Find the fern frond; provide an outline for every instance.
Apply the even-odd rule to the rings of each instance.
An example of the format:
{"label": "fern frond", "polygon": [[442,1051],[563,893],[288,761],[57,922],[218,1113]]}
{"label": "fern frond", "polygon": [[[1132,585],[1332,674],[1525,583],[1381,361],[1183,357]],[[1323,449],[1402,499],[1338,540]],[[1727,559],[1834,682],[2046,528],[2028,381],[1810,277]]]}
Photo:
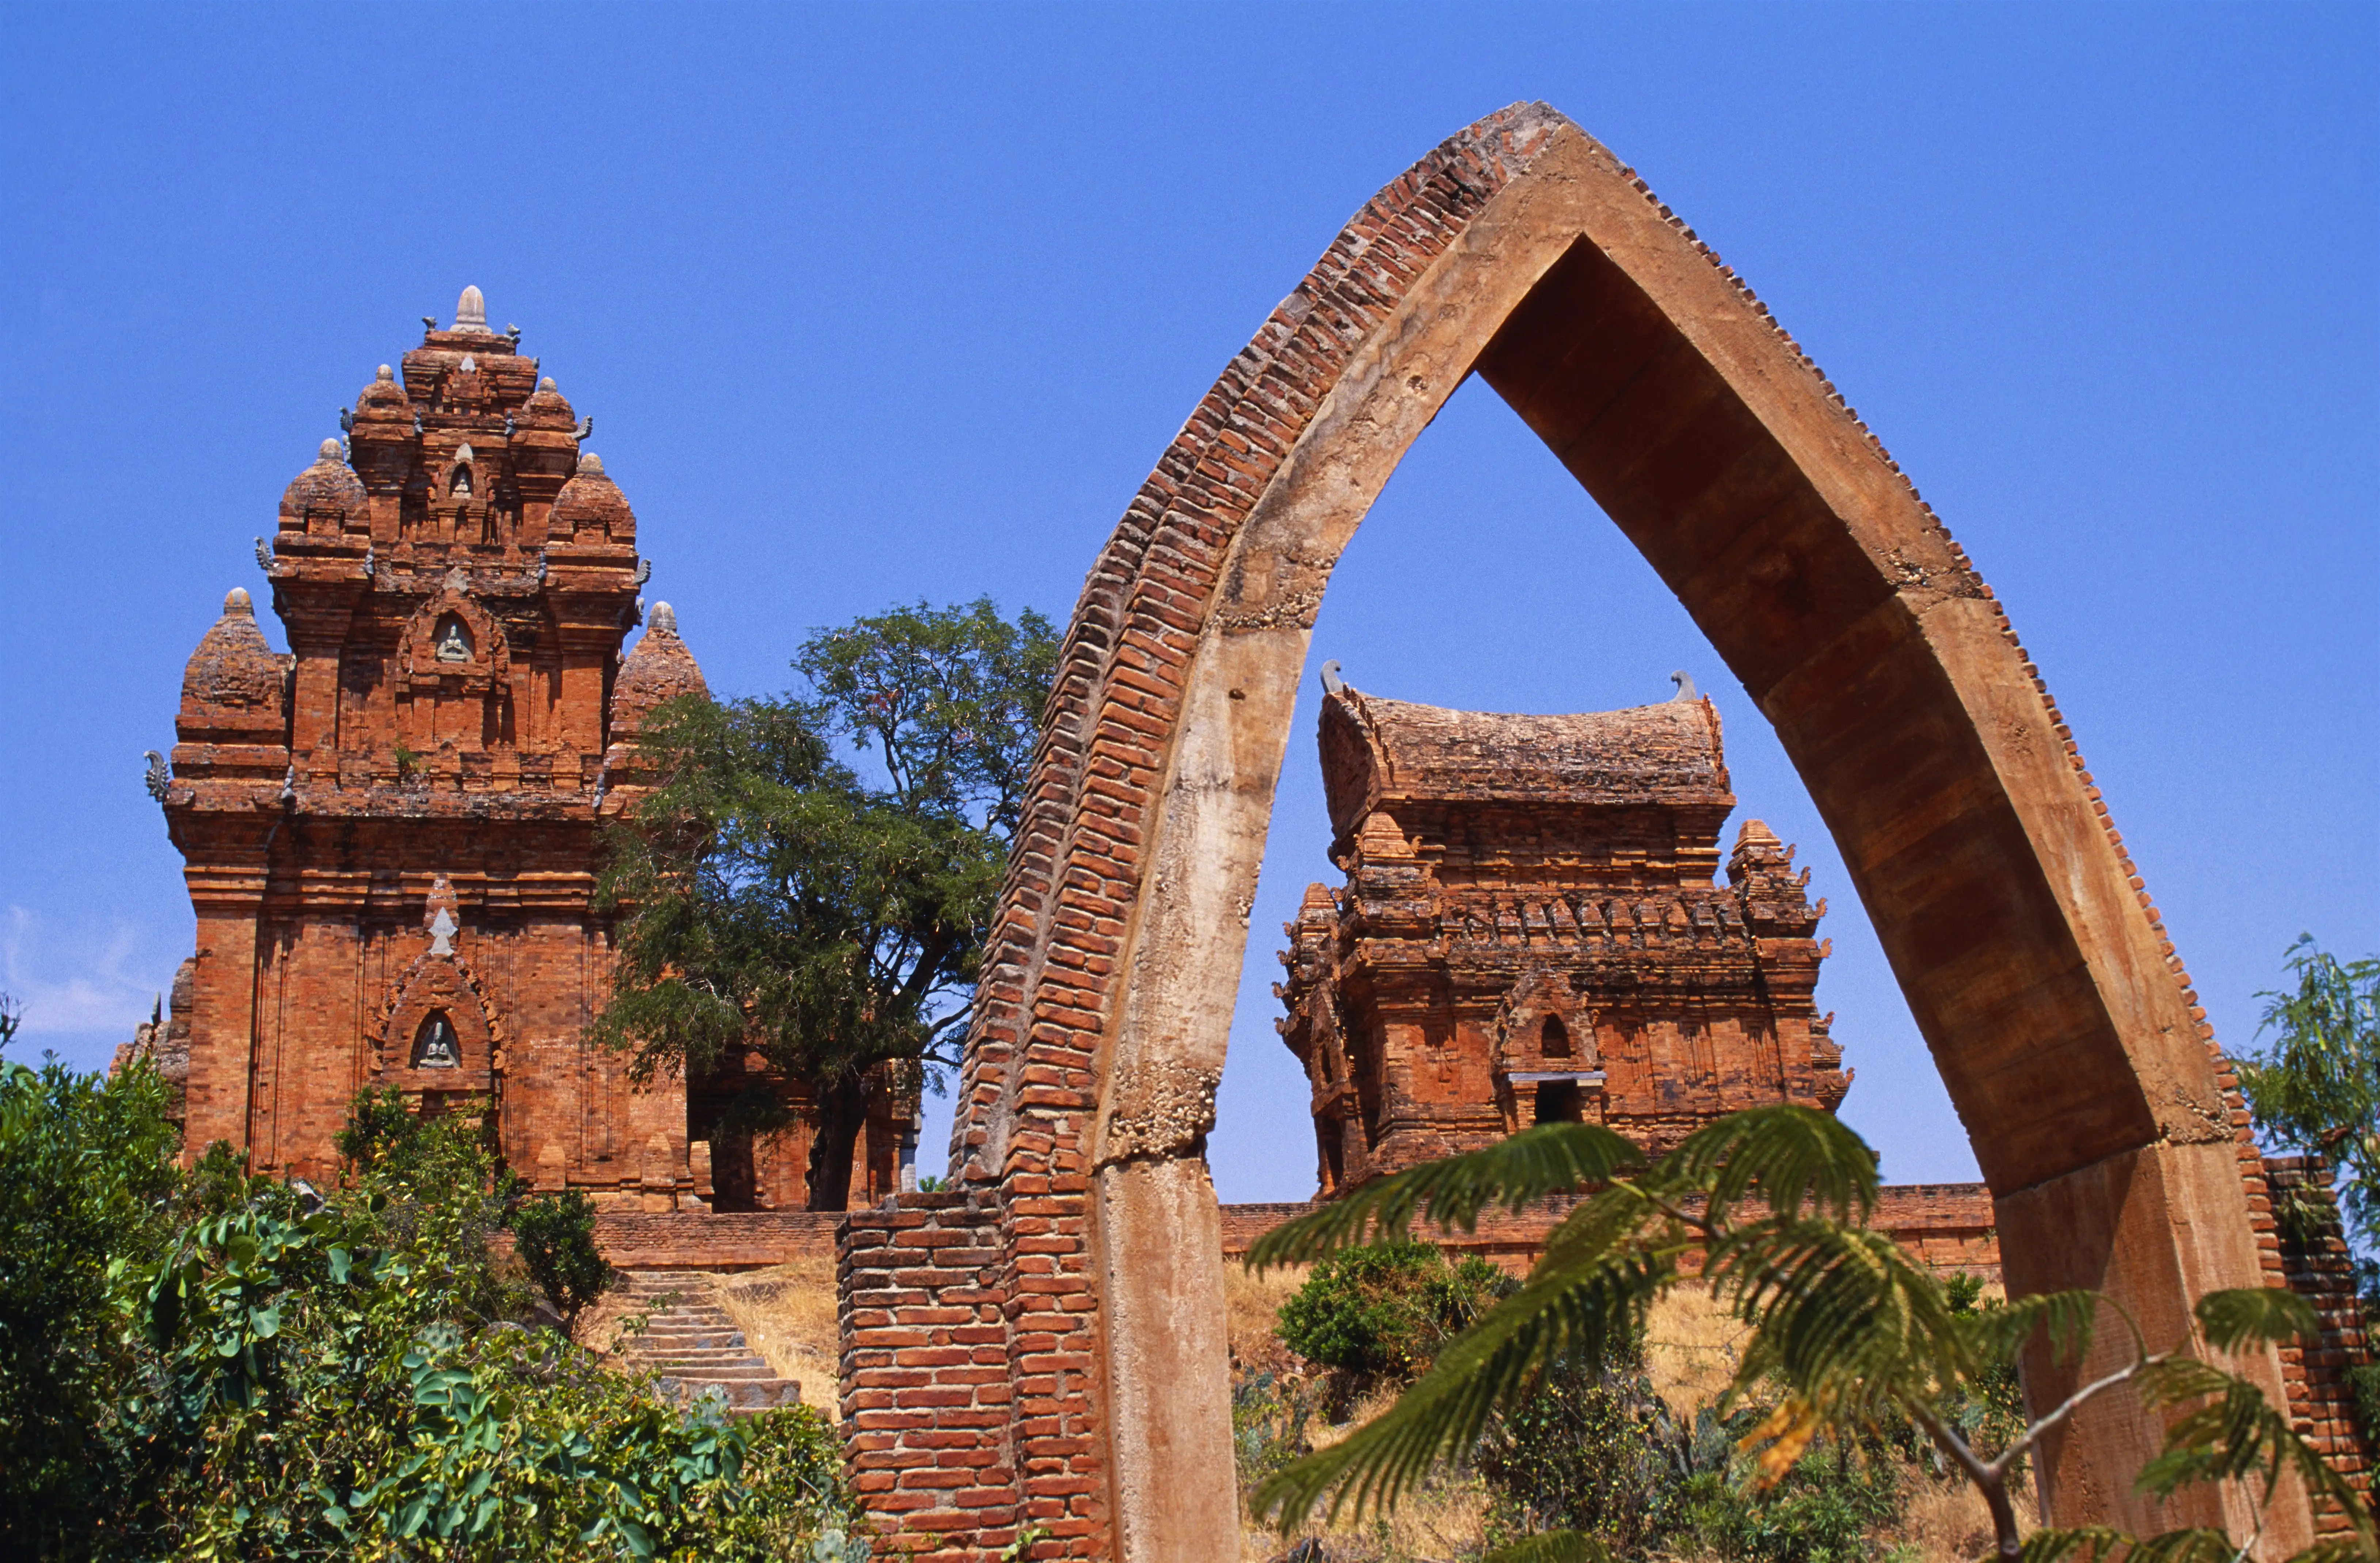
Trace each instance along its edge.
{"label": "fern frond", "polygon": [[1956,1327],[1937,1287],[1888,1236],[1821,1219],[1771,1218],[1741,1227],[1712,1245],[1705,1267],[1715,1292],[1737,1316],[1758,1327],[1745,1351],[1736,1384],[1740,1391],[1772,1375],[1831,1419],[1876,1420],[1903,1399],[1925,1399],[1935,1387],[1954,1381],[1964,1363]]}
{"label": "fern frond", "polygon": [[1612,1563],[1612,1555],[1601,1541],[1585,1533],[1573,1531],[1555,1531],[1526,1538],[1489,1554],[1483,1563]]}
{"label": "fern frond", "polygon": [[2100,1300],[2097,1294],[2086,1290],[2071,1290],[2011,1299],[2006,1304],[1954,1316],[1957,1331],[1969,1355],[1977,1363],[2013,1363],[2038,1329],[2046,1331],[2056,1363],[2078,1363],[2088,1351],[2094,1336]]}
{"label": "fern frond", "polygon": [[2166,1449],[2143,1467],[2137,1485],[2164,1496],[2191,1482],[2235,1480],[2256,1474],[2268,1494],[2284,1471],[2295,1475],[2315,1499],[2336,1505],[2354,1526],[2362,1558],[2380,1557],[2380,1538],[2371,1511],[2342,1477],[2294,1429],[2287,1413],[2272,1405],[2257,1384],[2181,1357],[2154,1366],[2142,1375],[2143,1401],[2151,1410],[2184,1405],[2189,1407],[2168,1425]]}
{"label": "fern frond", "polygon": [[1471,1449],[1494,1413],[1524,1399],[1545,1367],[1567,1354],[1591,1359],[1634,1337],[1671,1268],[1659,1257],[1626,1250],[1606,1254],[1589,1266],[1548,1271],[1542,1264],[1527,1283],[1440,1351],[1433,1365],[1389,1411],[1337,1445],[1301,1459],[1260,1485],[1249,1499],[1253,1516],[1285,1525],[1301,1521],[1327,1497],[1332,1521],[1352,1505],[1356,1513],[1391,1506],[1441,1460]]}
{"label": "fern frond", "polygon": [[2319,1334],[2319,1322],[2311,1305],[2292,1291],[2280,1288],[2248,1288],[2210,1292],[2198,1300],[2193,1310],[2208,1343],[2220,1351],[2235,1351],[2244,1345],[2277,1344]]}
{"label": "fern frond", "polygon": [[2168,1533],[2144,1540],[2104,1526],[2068,1529],[2046,1528],[2028,1536],[2017,1556],[2017,1563],[2234,1563],[2238,1553],[2233,1544],[2219,1531],[2200,1529]]}
{"label": "fern frond", "polygon": [[1879,1181],[1876,1153],[1834,1115],[1798,1106],[1781,1105],[1747,1109],[1720,1118],[1688,1136],[1661,1161],[1663,1170],[1707,1193],[1709,1219],[1718,1222],[1748,1198],[1757,1198],[1781,1218],[1795,1218],[1805,1208],[1853,1223],[1864,1222],[1874,1209]]}
{"label": "fern frond", "polygon": [[1499,1204],[1515,1212],[1549,1194],[1582,1191],[1646,1166],[1643,1152],[1630,1141],[1599,1124],[1564,1123],[1537,1126],[1482,1150],[1430,1163],[1365,1184],[1313,1214],[1279,1227],[1251,1246],[1246,1262],[1252,1270],[1318,1260],[1342,1248],[1407,1233],[1417,1213],[1441,1230],[1471,1230],[1482,1212]]}

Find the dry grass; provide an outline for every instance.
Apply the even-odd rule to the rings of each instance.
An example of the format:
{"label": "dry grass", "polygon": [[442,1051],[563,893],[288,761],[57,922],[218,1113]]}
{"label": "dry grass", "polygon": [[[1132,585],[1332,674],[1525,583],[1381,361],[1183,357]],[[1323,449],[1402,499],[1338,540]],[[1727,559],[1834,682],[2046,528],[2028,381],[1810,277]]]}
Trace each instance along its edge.
{"label": "dry grass", "polygon": [[1715,1402],[1730,1384],[1740,1363],[1742,1347],[1750,1331],[1714,1302],[1706,1287],[1687,1282],[1662,1296],[1652,1308],[1646,1326],[1645,1350],[1646,1372],[1658,1395],[1681,1417],[1690,1417],[1702,1407]]}
{"label": "dry grass", "polygon": [[823,1255],[717,1278],[716,1300],[755,1350],[779,1376],[798,1380],[803,1402],[834,1416],[839,1401],[839,1346],[834,1259]]}
{"label": "dry grass", "polygon": [[[1267,1563],[1308,1536],[1319,1539],[1326,1563],[1402,1563],[1406,1560],[1477,1558],[1484,1551],[1488,1493],[1475,1474],[1439,1472],[1404,1498],[1391,1514],[1296,1528],[1286,1533],[1244,1521],[1241,1533],[1242,1563]],[[1310,1444],[1318,1450],[1332,1447],[1392,1406],[1399,1391],[1386,1387],[1360,1399],[1347,1421],[1336,1425],[1318,1423],[1309,1431]]]}
{"label": "dry grass", "polygon": [[1310,1266],[1277,1267],[1259,1274],[1250,1271],[1239,1261],[1228,1259],[1225,1265],[1225,1295],[1229,1348],[1232,1362],[1247,1373],[1271,1373],[1278,1376],[1298,1370],[1301,1362],[1279,1340],[1276,1331],[1280,1308],[1306,1281],[1312,1270]]}

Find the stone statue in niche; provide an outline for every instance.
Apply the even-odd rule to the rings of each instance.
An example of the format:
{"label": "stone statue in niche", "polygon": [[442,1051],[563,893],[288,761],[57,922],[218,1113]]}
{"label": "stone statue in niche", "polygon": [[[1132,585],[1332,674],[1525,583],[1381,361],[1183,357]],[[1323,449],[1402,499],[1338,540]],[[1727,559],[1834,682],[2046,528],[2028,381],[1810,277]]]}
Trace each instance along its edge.
{"label": "stone statue in niche", "polygon": [[468,662],[473,657],[473,648],[468,629],[457,615],[449,614],[441,621],[433,638],[435,659],[443,662]]}
{"label": "stone statue in niche", "polygon": [[459,1048],[455,1034],[447,1015],[443,1011],[433,1013],[424,1021],[418,1034],[412,1062],[413,1068],[451,1069],[460,1067]]}

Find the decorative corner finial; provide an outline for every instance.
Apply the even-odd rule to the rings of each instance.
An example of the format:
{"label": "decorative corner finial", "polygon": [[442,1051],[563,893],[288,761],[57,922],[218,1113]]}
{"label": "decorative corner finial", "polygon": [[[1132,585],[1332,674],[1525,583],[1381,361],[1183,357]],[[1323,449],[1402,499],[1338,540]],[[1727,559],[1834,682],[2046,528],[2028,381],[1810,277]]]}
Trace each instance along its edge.
{"label": "decorative corner finial", "polygon": [[150,750],[142,752],[147,764],[144,775],[144,784],[150,795],[160,804],[168,801],[170,791],[170,772],[164,757],[158,751]]}
{"label": "decorative corner finial", "polygon": [[579,456],[577,469],[577,475],[601,477],[605,474],[601,456],[591,452],[582,452]]}
{"label": "decorative corner finial", "polygon": [[325,438],[318,448],[318,464],[337,464],[343,460],[344,451],[340,442],[334,438]]}
{"label": "decorative corner finial", "polygon": [[260,569],[269,575],[272,571],[273,561],[273,550],[261,536],[253,539],[256,562]]}
{"label": "decorative corner finial", "polygon": [[643,588],[649,581],[651,575],[651,562],[648,559],[639,557],[633,576],[633,585],[638,588]]}
{"label": "decorative corner finial", "polygon": [[1677,689],[1671,699],[1676,702],[1690,702],[1698,698],[1697,691],[1692,676],[1682,669],[1671,672],[1670,679]]}
{"label": "decorative corner finial", "polygon": [[537,383],[537,392],[541,393],[554,393],[557,389],[555,381],[553,377],[541,377]]}
{"label": "decorative corner finial", "polygon": [[1336,696],[1346,687],[1341,673],[1341,664],[1336,659],[1325,661],[1320,671],[1320,680],[1326,695]]}
{"label": "decorative corner finial", "polygon": [[252,616],[253,609],[250,596],[244,588],[234,587],[226,595],[224,605],[225,615],[240,615]]}
{"label": "decorative corner finial", "polygon": [[456,306],[454,331],[483,333],[487,332],[485,301],[481,291],[475,285],[467,285],[462,291]]}
{"label": "decorative corner finial", "polygon": [[648,620],[648,633],[663,633],[674,636],[678,634],[674,610],[667,601],[655,603]]}
{"label": "decorative corner finial", "polygon": [[393,382],[395,378],[393,370],[390,365],[384,363],[378,366],[375,377],[377,382]]}

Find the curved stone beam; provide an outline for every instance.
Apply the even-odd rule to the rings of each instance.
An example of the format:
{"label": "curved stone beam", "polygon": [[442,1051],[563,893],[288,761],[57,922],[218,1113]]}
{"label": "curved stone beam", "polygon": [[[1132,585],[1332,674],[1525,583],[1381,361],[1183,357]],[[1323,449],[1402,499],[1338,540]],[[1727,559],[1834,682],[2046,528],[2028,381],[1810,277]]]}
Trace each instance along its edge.
{"label": "curved stone beam", "polygon": [[[1366,205],[1199,405],[1094,566],[1065,643],[964,1070],[953,1161],[1032,1218],[1029,1266],[1010,1242],[1011,1331],[1052,1363],[1087,1365],[1017,1402],[1019,1463],[1070,1516],[1075,1553],[1149,1562],[1231,1557],[1236,1548],[1218,1222],[1204,1160],[1269,812],[1314,617],[1332,565],[1405,450],[1469,373],[1502,394],[1642,551],[1773,723],[1834,836],[1970,1134],[1996,1200],[2010,1290],[2104,1287],[2161,1343],[2180,1338],[2198,1292],[2268,1279],[2250,1207],[2262,1190],[2202,1013],[2059,717],[1989,590],[1880,445],[1747,289],[1607,149],[1545,105],[1514,105],[1449,140]],[[2053,1514],[2140,1526],[2241,1517],[2235,1494],[2150,1505],[2130,1487],[2158,1431],[2135,1407],[2107,1404],[2082,1420],[2044,1462]],[[1037,1427],[1064,1430],[1072,1455],[1035,1461]],[[2265,1532],[2276,1545],[2307,1533],[2301,1502]],[[2036,1396],[2072,1378],[2030,1363]],[[2278,1358],[2253,1364],[2278,1395]]]}

